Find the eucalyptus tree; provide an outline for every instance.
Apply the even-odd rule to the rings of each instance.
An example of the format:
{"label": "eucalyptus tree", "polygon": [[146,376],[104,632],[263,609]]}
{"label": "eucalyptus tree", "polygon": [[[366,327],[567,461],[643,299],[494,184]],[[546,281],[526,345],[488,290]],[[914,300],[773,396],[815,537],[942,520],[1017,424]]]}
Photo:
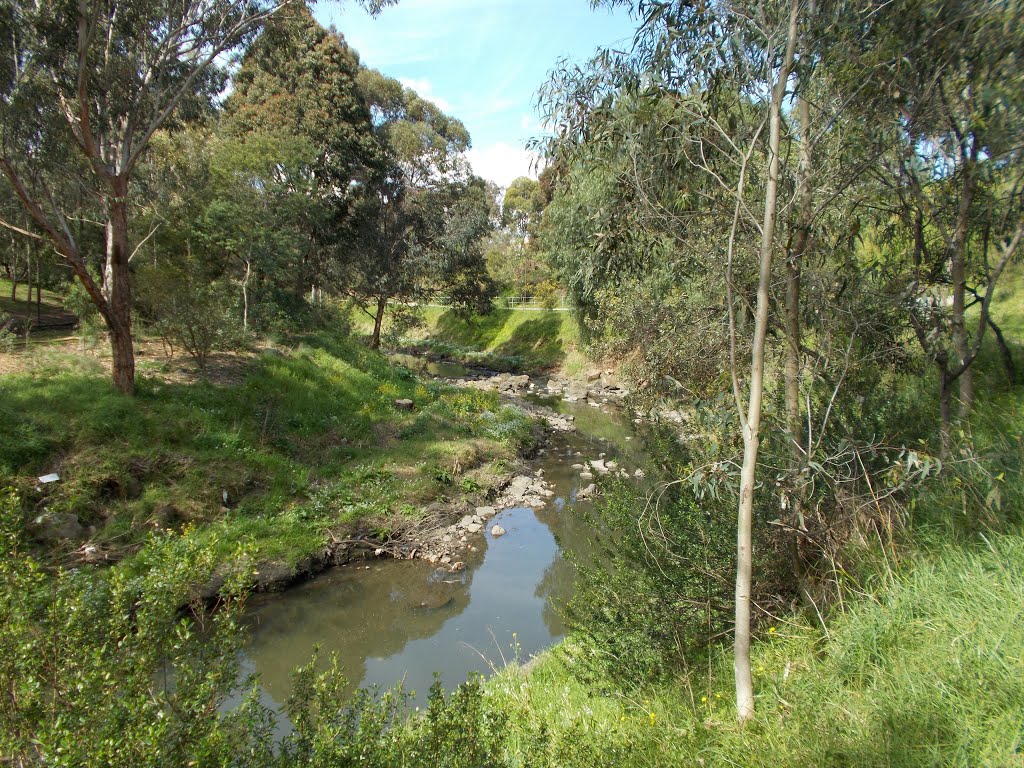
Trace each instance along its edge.
{"label": "eucalyptus tree", "polygon": [[[744,448],[738,491],[734,653],[737,713],[742,722],[752,717],[754,705],[749,656],[752,577],[752,520],[763,402],[765,359],[778,214],[783,136],[787,129],[783,113],[796,57],[802,3],[714,4],[642,2],[636,6],[641,19],[631,53],[601,52],[588,70],[564,71],[549,83],[545,96],[553,123],[561,129],[547,149],[564,163],[587,162],[591,146],[605,147],[605,167],[621,168],[611,183],[627,187],[649,230],[664,233],[709,269],[722,270],[732,393]],[[623,225],[596,234],[592,250],[614,253],[621,243],[636,239],[635,216],[609,211]],[[737,296],[736,269],[755,273],[752,295]],[[750,310],[754,326],[742,340],[737,321],[737,301]],[[700,225],[725,219],[725,240]],[[624,122],[613,119],[622,108],[647,117]],[[650,152],[675,157],[675,164],[652,165]],[[692,238],[699,233],[708,235],[702,260]],[[741,343],[751,356],[745,378],[740,367]]]}
{"label": "eucalyptus tree", "polygon": [[[14,66],[7,68],[0,89],[0,169],[36,227],[69,264],[95,304],[110,333],[114,385],[122,392],[133,393],[134,379],[129,262],[132,254],[129,201],[132,178],[154,133],[173,119],[201,110],[226,83],[220,62],[233,50],[246,43],[253,31],[279,7],[275,4],[234,0],[213,0],[179,5],[118,0],[23,2],[8,3],[8,13],[14,21],[12,34],[4,37],[0,57]],[[80,209],[78,197],[88,198],[100,212],[107,231],[102,277],[95,273],[72,224]]]}
{"label": "eucalyptus tree", "polygon": [[[245,46],[266,20],[298,0],[211,0],[172,4],[145,0],[41,0],[37,2],[6,0],[0,12],[6,30],[0,41],[0,170],[37,230],[60,253],[78,277],[109,330],[113,361],[113,385],[126,394],[134,391],[134,353],[132,340],[130,260],[135,248],[131,228],[132,179],[155,132],[209,108],[227,83],[225,66],[233,52]],[[98,260],[87,242],[79,236],[77,221],[86,210],[101,220],[106,231],[103,257]]]}
{"label": "eucalyptus tree", "polygon": [[1018,4],[989,0],[968,4],[917,0],[895,7],[883,2],[872,2],[859,9],[858,25],[839,26],[824,69],[837,93],[854,104],[874,156],[873,179],[876,188],[874,234],[885,248],[884,260],[875,266],[886,276],[924,353],[934,364],[938,373],[942,453],[948,452],[953,419],[954,386],[959,386],[959,417],[969,417],[974,396],[971,371],[987,329],[995,326],[988,309],[996,286],[1007,265],[1018,256],[1024,229],[1024,76],[1020,64],[1024,49],[1024,29]]}
{"label": "eucalyptus tree", "polygon": [[494,290],[485,270],[482,242],[489,229],[492,205],[484,182],[471,176],[463,154],[471,144],[465,125],[399,82],[373,70],[363,70],[358,81],[373,120],[375,133],[387,159],[386,170],[360,190],[360,197],[351,219],[356,234],[345,247],[346,276],[343,285],[375,321],[369,344],[378,348],[386,309],[390,300],[416,301],[445,290],[457,305],[487,309]]}

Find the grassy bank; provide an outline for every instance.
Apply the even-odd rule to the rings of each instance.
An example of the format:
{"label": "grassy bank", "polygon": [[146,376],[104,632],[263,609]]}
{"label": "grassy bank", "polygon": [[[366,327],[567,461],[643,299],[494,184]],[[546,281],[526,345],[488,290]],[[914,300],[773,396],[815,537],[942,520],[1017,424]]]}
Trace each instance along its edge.
{"label": "grassy bank", "polygon": [[[86,530],[80,540],[54,544],[54,553],[66,559],[83,539],[104,557],[118,560],[138,550],[150,536],[173,530],[213,543],[223,558],[245,541],[255,558],[291,567],[331,539],[358,532],[384,537],[423,518],[431,504],[481,498],[533,436],[526,417],[502,406],[492,394],[427,385],[355,340],[322,335],[308,338],[291,350],[269,351],[243,360],[233,383],[218,383],[213,371],[209,380],[179,381],[153,373],[139,376],[137,397],[126,398],[114,392],[100,363],[88,356],[51,354],[32,364],[30,372],[0,376],[0,484],[16,486],[25,502],[26,519],[73,514]],[[58,472],[61,482],[38,487],[36,476]],[[395,399],[413,399],[415,410],[399,410]]]}
{"label": "grassy bank", "polygon": [[788,616],[771,626],[752,651],[758,709],[755,719],[744,728],[735,725],[730,654],[724,646],[694,666],[688,677],[670,686],[611,691],[592,679],[582,682],[578,670],[586,667],[572,641],[549,653],[526,674],[514,667],[504,672],[489,686],[493,704],[511,715],[507,750],[513,764],[595,765],[891,766],[1014,765],[1024,746],[1024,536],[992,536],[974,546],[944,545],[906,561],[898,571],[881,574],[875,588],[856,597],[823,628]]}
{"label": "grassy bank", "polygon": [[[579,340],[578,328],[570,312],[497,308],[488,315],[461,316],[454,311],[438,307],[424,307],[420,309],[423,324],[402,337],[397,343],[401,346],[411,348],[465,364],[502,370],[531,372],[558,371],[571,376],[583,372],[589,365]],[[359,331],[368,334],[372,329],[372,322],[363,313],[355,312],[352,316]],[[392,317],[385,320],[385,331],[389,327]]]}

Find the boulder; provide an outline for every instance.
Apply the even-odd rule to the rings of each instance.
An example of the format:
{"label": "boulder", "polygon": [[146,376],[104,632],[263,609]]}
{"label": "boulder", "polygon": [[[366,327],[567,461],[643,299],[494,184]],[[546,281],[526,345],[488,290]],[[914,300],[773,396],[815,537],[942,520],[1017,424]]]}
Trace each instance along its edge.
{"label": "boulder", "polygon": [[466,527],[467,532],[474,534],[479,532],[483,528],[482,524],[478,523],[472,523]]}
{"label": "boulder", "polygon": [[475,512],[476,516],[483,520],[493,517],[496,513],[495,507],[491,506],[484,506],[482,507],[476,507]]}
{"label": "boulder", "polygon": [[595,484],[592,483],[587,486],[578,490],[576,495],[576,499],[581,501],[586,500],[592,497],[596,494],[597,489]]}
{"label": "boulder", "polygon": [[505,534],[506,530],[501,526],[496,524],[491,529],[491,535],[496,538],[501,536]]}
{"label": "boulder", "polygon": [[564,399],[571,402],[579,401],[587,397],[589,389],[586,383],[580,382],[571,382],[564,388]]}
{"label": "boulder", "polygon": [[414,410],[414,402],[409,399],[395,399],[394,402],[394,406],[400,410]]}
{"label": "boulder", "polygon": [[47,513],[34,519],[32,530],[36,537],[44,541],[52,541],[72,539],[79,539],[84,535],[85,531],[77,516],[71,513]]}

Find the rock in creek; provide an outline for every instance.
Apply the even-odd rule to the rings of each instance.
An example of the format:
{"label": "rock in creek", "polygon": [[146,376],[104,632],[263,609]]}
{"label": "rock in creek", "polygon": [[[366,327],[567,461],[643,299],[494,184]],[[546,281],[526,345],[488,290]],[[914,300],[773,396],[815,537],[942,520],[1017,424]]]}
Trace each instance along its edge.
{"label": "rock in creek", "polygon": [[491,531],[491,535],[496,538],[501,536],[505,534],[506,530],[501,526],[496,524],[492,527]]}

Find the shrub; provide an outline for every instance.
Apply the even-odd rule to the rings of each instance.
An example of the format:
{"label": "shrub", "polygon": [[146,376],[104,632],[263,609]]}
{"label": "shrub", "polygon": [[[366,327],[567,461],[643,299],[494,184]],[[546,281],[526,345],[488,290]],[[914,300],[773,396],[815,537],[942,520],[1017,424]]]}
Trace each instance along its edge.
{"label": "shrub", "polygon": [[231,287],[224,281],[207,282],[200,277],[193,276],[189,270],[173,265],[148,268],[140,275],[138,297],[144,314],[150,321],[155,331],[170,347],[184,349],[196,362],[201,369],[205,368],[209,354],[215,350],[233,349],[242,342],[242,330],[236,315]]}

